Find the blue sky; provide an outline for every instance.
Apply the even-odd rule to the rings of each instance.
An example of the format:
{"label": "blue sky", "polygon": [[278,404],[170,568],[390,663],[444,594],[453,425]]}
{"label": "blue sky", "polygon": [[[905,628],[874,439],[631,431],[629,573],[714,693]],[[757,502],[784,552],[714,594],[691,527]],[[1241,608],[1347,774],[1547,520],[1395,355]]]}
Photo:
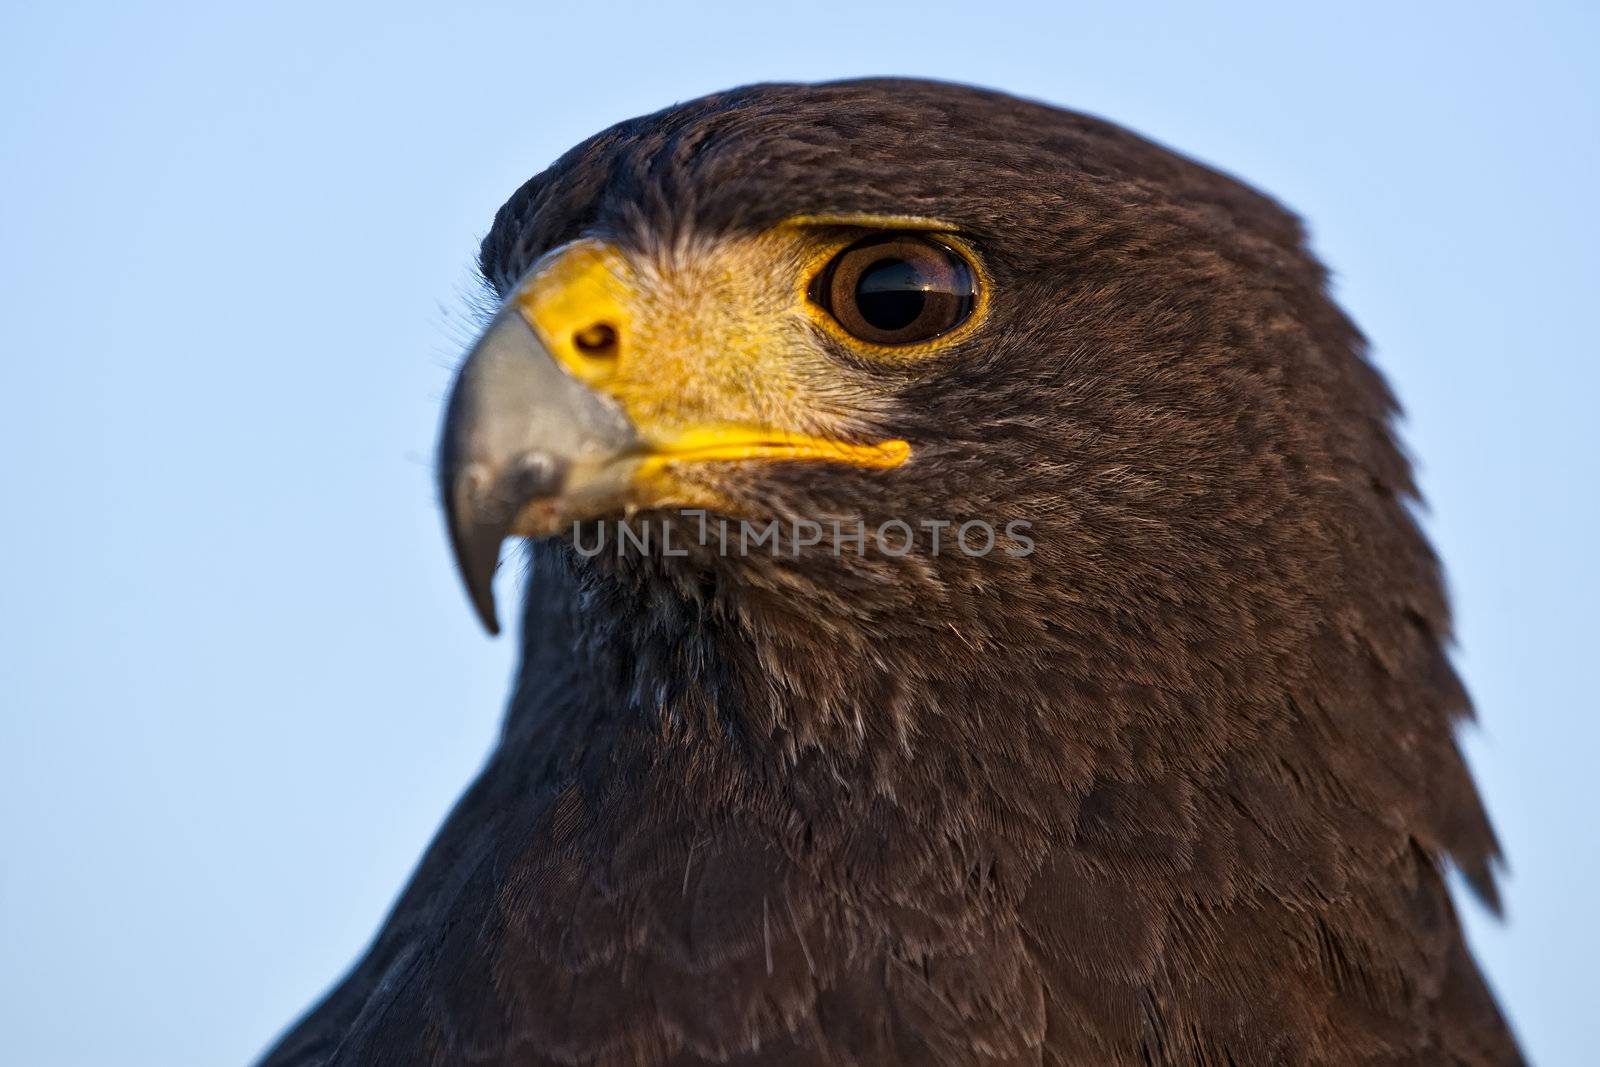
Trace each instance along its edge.
{"label": "blue sky", "polygon": [[613,121],[736,83],[890,73],[973,81],[1104,115],[1249,179],[1301,212],[1400,397],[1459,612],[1460,663],[1481,710],[1468,746],[1513,864],[1505,927],[1464,904],[1476,948],[1539,1064],[1585,1063],[1600,1039],[1596,1005],[1597,711],[1593,692],[1596,342],[1597,16],[1582,5],[1074,5],[986,2],[860,5],[814,0],[794,4],[242,5],[11,4],[0,19],[0,500],[0,1024],[8,1062],[33,1067],[244,1063],[353,959],[494,735],[513,649],[481,635],[450,570],[427,469],[440,400],[470,327],[471,257],[499,202],[569,145]]}

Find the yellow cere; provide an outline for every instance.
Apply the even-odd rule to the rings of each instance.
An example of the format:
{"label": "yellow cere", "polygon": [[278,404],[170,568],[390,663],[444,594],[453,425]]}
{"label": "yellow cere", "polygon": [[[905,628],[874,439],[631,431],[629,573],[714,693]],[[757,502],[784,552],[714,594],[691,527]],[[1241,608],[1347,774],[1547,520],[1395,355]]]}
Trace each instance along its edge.
{"label": "yellow cere", "polygon": [[[598,241],[582,239],[546,256],[512,296],[515,306],[541,338],[550,354],[579,380],[592,386],[603,385],[617,371],[623,343],[631,336],[633,293],[629,264],[611,245]],[[604,353],[586,349],[582,341],[601,323],[615,332],[615,351]]]}

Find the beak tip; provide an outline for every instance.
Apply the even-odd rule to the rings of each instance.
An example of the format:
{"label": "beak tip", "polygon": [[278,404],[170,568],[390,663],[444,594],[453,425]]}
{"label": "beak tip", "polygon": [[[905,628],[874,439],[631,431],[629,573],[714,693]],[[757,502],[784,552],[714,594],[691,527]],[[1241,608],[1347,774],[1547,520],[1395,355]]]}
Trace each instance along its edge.
{"label": "beak tip", "polygon": [[493,580],[497,569],[501,535],[499,530],[456,531],[455,544],[457,569],[475,613],[487,632],[493,637],[500,633],[493,586]]}
{"label": "beak tip", "polygon": [[479,621],[490,636],[498,636],[501,630],[498,618],[492,581],[496,570],[496,562],[492,556],[486,564],[458,556],[458,570],[473,610]]}
{"label": "beak tip", "polygon": [[495,607],[492,598],[486,601],[475,605],[480,621],[490,637],[498,637],[501,631],[496,615]]}
{"label": "beak tip", "polygon": [[445,519],[456,567],[477,617],[489,634],[494,637],[500,632],[495,603],[493,580],[498,567],[500,549],[509,525],[498,512],[485,513],[483,492],[488,479],[485,471],[475,465],[467,467],[457,478],[448,479],[445,488]]}

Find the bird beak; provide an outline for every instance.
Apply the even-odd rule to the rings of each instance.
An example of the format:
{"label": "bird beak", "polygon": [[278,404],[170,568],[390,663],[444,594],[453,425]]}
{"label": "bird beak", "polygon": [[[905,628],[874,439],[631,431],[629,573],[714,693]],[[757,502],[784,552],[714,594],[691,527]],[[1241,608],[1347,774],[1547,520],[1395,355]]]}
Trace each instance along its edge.
{"label": "bird beak", "polygon": [[602,514],[620,501],[641,458],[639,435],[615,401],[581,383],[559,365],[513,303],[507,303],[473,347],[457,375],[446,410],[438,448],[437,475],[455,561],[479,617],[491,635],[499,632],[492,583],[501,544],[509,535],[544,536],[572,522]]}

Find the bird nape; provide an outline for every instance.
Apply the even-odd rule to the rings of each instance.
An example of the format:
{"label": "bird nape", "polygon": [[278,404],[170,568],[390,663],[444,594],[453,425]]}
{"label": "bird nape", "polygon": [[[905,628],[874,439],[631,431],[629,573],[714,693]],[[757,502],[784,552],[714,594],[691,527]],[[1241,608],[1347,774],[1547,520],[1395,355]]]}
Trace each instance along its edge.
{"label": "bird nape", "polygon": [[511,196],[481,247],[481,271],[502,305],[458,375],[441,434],[439,483],[456,555],[482,619],[496,627],[491,581],[503,538],[531,539],[519,669],[498,747],[443,826],[364,958],[265,1058],[270,1065],[1049,1065],[1518,1064],[1518,1049],[1465,945],[1445,877],[1451,866],[1493,907],[1497,845],[1453,734],[1471,708],[1447,657],[1450,623],[1437,562],[1409,512],[1416,490],[1390,427],[1395,405],[1291,214],[1245,185],[1100,120],[976,89],[915,80],[734,89],[614,126],[578,146]]}

